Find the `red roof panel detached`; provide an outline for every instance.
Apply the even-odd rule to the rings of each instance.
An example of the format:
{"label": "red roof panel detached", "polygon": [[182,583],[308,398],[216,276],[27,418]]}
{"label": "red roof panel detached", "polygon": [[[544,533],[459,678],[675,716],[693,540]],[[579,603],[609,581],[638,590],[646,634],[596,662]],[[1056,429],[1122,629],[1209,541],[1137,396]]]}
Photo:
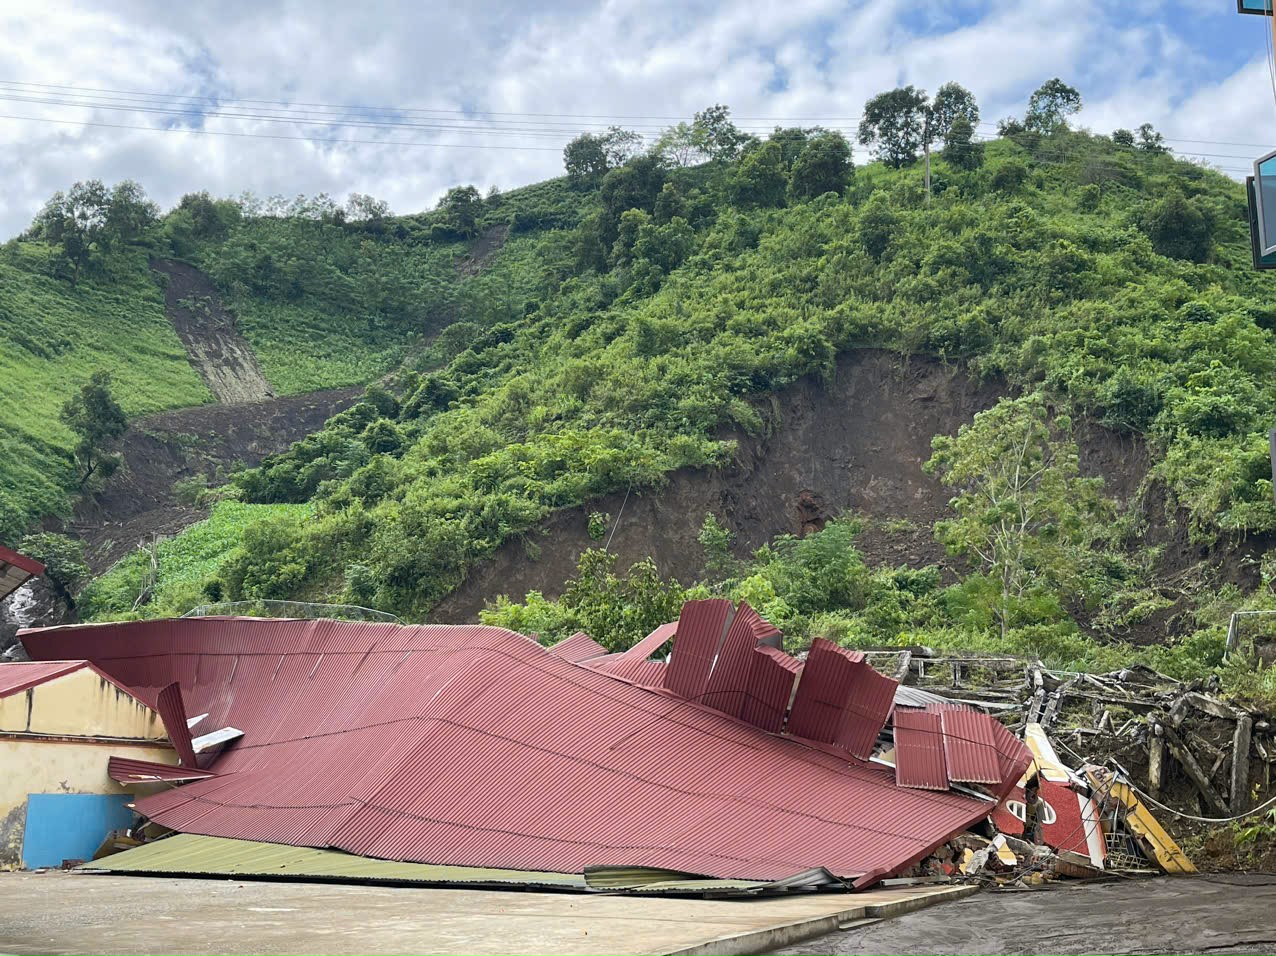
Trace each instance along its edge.
{"label": "red roof panel detached", "polygon": [[788,733],[827,743],[834,743],[841,728],[848,687],[852,681],[856,666],[865,660],[862,654],[846,650],[818,637],[813,643],[803,668],[788,724]]}
{"label": "red roof panel detached", "polygon": [[167,734],[182,765],[188,767],[196,767],[196,759],[179,683],[173,682],[164,687],[156,697],[155,710],[159,713]]}
{"label": "red roof panel detached", "polygon": [[896,782],[899,787],[946,791],[949,786],[944,754],[941,714],[926,711],[902,709],[895,712],[894,719]]}
{"label": "red roof panel detached", "polygon": [[119,783],[126,785],[134,785],[159,781],[178,782],[202,779],[214,776],[211,772],[189,767],[181,767],[135,759],[112,756],[108,759],[107,773],[109,777]]}
{"label": "red roof panel detached", "polygon": [[[243,729],[243,742],[214,756],[208,769],[217,774],[136,801],[138,810],[161,825],[192,833],[339,849],[390,859],[569,872],[600,864],[659,867],[726,878],[780,879],[819,865],[860,886],[905,867],[988,815],[988,803],[965,794],[897,788],[890,769],[773,734],[665,690],[639,687],[560,658],[526,637],[492,627],[195,618],[58,628],[24,634],[24,643],[36,658],[87,657],[117,680],[154,699],[170,682],[179,681],[188,713],[209,713],[208,725]],[[763,657],[791,678],[791,662],[764,649],[750,658]],[[709,638],[725,630],[726,614],[704,614]],[[687,646],[681,622],[673,660]]]}
{"label": "red roof panel detached", "polygon": [[952,781],[972,783],[995,784],[1002,780],[999,758],[994,739],[993,722],[981,713],[967,709],[945,708],[940,713],[948,778]]}
{"label": "red roof panel detached", "polygon": [[760,646],[753,649],[750,665],[749,686],[750,692],[744,703],[741,718],[761,730],[771,733],[779,733],[783,730],[785,717],[791,698],[795,679],[802,666],[800,661],[770,646]]}
{"label": "red roof panel detached", "polygon": [[43,564],[0,545],[0,601],[19,588],[30,578],[42,575],[46,569]]}
{"label": "red roof panel detached", "polygon": [[843,712],[843,718],[834,742],[854,755],[863,759],[871,757],[880,733],[893,709],[895,693],[898,682],[878,672],[862,659],[851,670],[851,678],[846,690],[846,701]]}
{"label": "red roof panel detached", "polygon": [[747,603],[740,602],[715,661],[703,694],[700,699],[706,704],[730,716],[740,717],[749,693],[749,682],[754,650],[762,640],[779,634],[778,630],[754,611]]}
{"label": "red roof panel detached", "polygon": [[703,695],[719,649],[725,635],[733,609],[730,601],[721,598],[699,601],[687,602],[684,606],[676,629],[678,637],[676,651],[666,671],[666,688],[687,699],[696,700]]}
{"label": "red roof panel detached", "polygon": [[607,650],[586,633],[580,630],[568,638],[550,647],[549,652],[555,656],[575,663],[602,656],[607,654]]}

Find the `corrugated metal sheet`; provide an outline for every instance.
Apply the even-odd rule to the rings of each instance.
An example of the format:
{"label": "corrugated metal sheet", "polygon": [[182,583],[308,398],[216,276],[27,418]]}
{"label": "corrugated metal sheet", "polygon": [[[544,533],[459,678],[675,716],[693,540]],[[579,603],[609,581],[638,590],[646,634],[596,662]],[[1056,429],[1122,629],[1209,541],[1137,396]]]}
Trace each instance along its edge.
{"label": "corrugated metal sheet", "polygon": [[943,705],[948,703],[947,699],[939,695],[918,688],[900,684],[895,690],[895,705],[900,707],[925,708],[933,704]]}
{"label": "corrugated metal sheet", "polygon": [[770,646],[758,646],[752,652],[750,676],[750,690],[742,711],[742,719],[764,731],[771,733],[779,733],[783,730],[786,712],[791,700],[794,682],[802,665],[800,661]]}
{"label": "corrugated metal sheet", "polygon": [[197,765],[195,752],[184,706],[180,686],[176,681],[166,685],[156,697],[155,708],[164,724],[166,732],[178,756],[180,764],[186,767],[193,767]]}
{"label": "corrugated metal sheet", "polygon": [[457,867],[387,861],[351,855],[340,851],[178,833],[170,837],[84,864],[81,869],[131,874],[198,876],[225,876],[298,880],[316,879],[366,883],[417,883],[430,885],[513,886],[584,891],[588,887],[582,875],[486,868]]}
{"label": "corrugated metal sheet", "polygon": [[550,653],[565,660],[575,663],[602,656],[607,654],[607,650],[583,631],[575,634],[549,648]]}
{"label": "corrugated metal sheet", "polygon": [[42,575],[45,569],[43,564],[0,545],[0,601],[19,588],[30,578]]}
{"label": "corrugated metal sheet", "polygon": [[968,709],[945,708],[940,712],[948,779],[959,782],[995,784],[1003,779],[990,721],[983,715]]}
{"label": "corrugated metal sheet", "polygon": [[688,602],[684,605],[677,627],[676,653],[668,664],[665,687],[688,700],[698,700],[703,695],[718,652],[728,628],[732,611],[731,602],[722,598]]}
{"label": "corrugated metal sheet", "polygon": [[[965,794],[900,789],[888,768],[771,733],[660,688],[642,688],[557,657],[529,638],[493,627],[240,619],[193,618],[57,628],[23,635],[35,658],[87,657],[148,700],[170,683],[179,681],[189,713],[208,712],[208,725],[241,727],[246,737],[213,758],[209,768],[219,775],[138,800],[138,811],[178,831],[300,846],[333,847],[369,857],[431,864],[576,873],[594,865],[656,867],[719,878],[773,882],[819,866],[862,886],[910,864],[988,814],[987,802]],[[699,602],[680,619],[671,670],[699,627],[712,654],[692,661],[683,687],[708,680],[730,609]]]}
{"label": "corrugated metal sheet", "polygon": [[855,665],[864,659],[862,654],[846,650],[826,640],[817,638],[813,643],[803,667],[788,723],[788,731],[793,734],[822,742],[833,743],[841,727],[847,688],[851,680]]}
{"label": "corrugated metal sheet", "polygon": [[87,661],[41,661],[0,663],[0,698],[22,692],[32,687],[88,666]]}
{"label": "corrugated metal sheet", "polygon": [[158,781],[179,782],[208,778],[215,775],[210,772],[191,767],[181,767],[142,760],[113,756],[108,759],[107,773],[110,778],[123,785],[133,785]]}
{"label": "corrugated metal sheet", "polygon": [[901,787],[943,791],[948,789],[949,784],[944,753],[941,715],[933,712],[913,710],[897,710],[894,716],[895,754],[896,762],[896,783]]}
{"label": "corrugated metal sheet", "polygon": [[776,628],[762,618],[746,602],[740,602],[715,659],[703,693],[699,700],[729,716],[739,717],[748,695],[750,673],[753,651],[763,639],[779,633]]}
{"label": "corrugated metal sheet", "polygon": [[854,755],[863,759],[871,758],[880,733],[893,709],[895,692],[898,682],[878,672],[862,659],[852,667],[847,688],[842,720],[834,742]]}
{"label": "corrugated metal sheet", "polygon": [[663,648],[675,635],[679,622],[671,622],[658,626],[648,635],[624,652],[621,657],[646,661]]}

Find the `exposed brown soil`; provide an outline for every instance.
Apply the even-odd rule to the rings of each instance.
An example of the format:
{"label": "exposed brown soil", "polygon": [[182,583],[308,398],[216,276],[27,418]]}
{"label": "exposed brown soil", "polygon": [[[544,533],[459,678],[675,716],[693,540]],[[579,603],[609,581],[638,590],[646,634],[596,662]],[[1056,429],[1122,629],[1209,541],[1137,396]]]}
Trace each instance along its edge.
{"label": "exposed brown soil", "polygon": [[200,511],[180,501],[173,489],[176,482],[200,476],[212,478],[232,472],[238,466],[253,466],[266,457],[286,450],[292,443],[319,429],[328,418],[354,403],[363,390],[359,386],[244,404],[207,406],[162,413],[135,421],[120,442],[124,465],[101,491],[81,501],[68,528],[87,541],[90,565],[96,573],[104,570],[134,547],[156,535],[171,535],[204,516]]}
{"label": "exposed brown soil", "polygon": [[1005,393],[1001,384],[976,382],[961,369],[929,359],[905,358],[881,350],[861,350],[841,357],[831,385],[810,377],[775,395],[764,409],[769,427],[765,437],[734,435],[739,445],[734,463],[720,470],[686,469],[675,472],[662,489],[617,493],[550,516],[536,533],[505,545],[434,610],[433,621],[471,621],[486,602],[501,594],[519,597],[532,588],[556,596],[584,549],[599,546],[587,533],[588,514],[608,513],[616,524],[610,547],[622,567],[651,555],[663,573],[688,582],[702,575],[704,554],[696,538],[705,515],[711,512],[736,535],[735,550],[740,558],[778,534],[810,532],[831,517],[850,511],[874,517],[859,540],[869,560],[909,565],[944,564],[949,560],[929,529],[944,510],[949,496],[920,466],[930,455],[933,435],[953,432]]}
{"label": "exposed brown soil", "polygon": [[260,401],[275,396],[251,348],[238,332],[234,318],[223,306],[217,292],[208,276],[193,266],[176,260],[152,259],[151,268],[167,278],[164,286],[166,312],[185,348],[192,364],[221,404],[233,404]]}
{"label": "exposed brown soil", "polygon": [[[949,493],[922,471],[934,435],[951,434],[1009,391],[1002,382],[977,382],[964,369],[921,356],[904,357],[880,350],[861,350],[841,356],[831,384],[810,376],[767,400],[761,406],[768,423],[765,436],[727,435],[739,443],[734,462],[720,470],[686,469],[673,473],[663,488],[612,494],[552,515],[536,530],[503,546],[432,612],[432,621],[471,621],[484,604],[502,593],[518,599],[530,589],[555,597],[573,572],[582,550],[600,544],[588,536],[588,515],[594,511],[610,515],[616,527],[609,545],[623,568],[650,555],[664,574],[689,583],[703,574],[703,552],[696,538],[705,515],[711,512],[735,534],[735,552],[742,558],[777,534],[808,534],[836,516],[854,512],[865,520],[856,544],[872,564],[917,567],[937,564],[950,581],[967,568],[935,542],[932,525],[946,513]],[[1226,543],[1210,549],[1191,543],[1182,515],[1166,508],[1164,493],[1143,485],[1152,458],[1141,438],[1084,421],[1076,431],[1082,473],[1104,478],[1105,493],[1122,504],[1141,508],[1149,523],[1142,544],[1162,547],[1157,576],[1170,581],[1190,573],[1252,586],[1256,570],[1244,557],[1263,543]],[[1183,611],[1185,599],[1133,626],[1122,636],[1139,644],[1165,640]],[[1073,608],[1083,621],[1085,608]]]}
{"label": "exposed brown soil", "polygon": [[459,276],[474,276],[485,268],[492,258],[503,246],[508,236],[509,226],[505,224],[499,224],[490,227],[472,241],[465,256],[458,259],[456,267]]}

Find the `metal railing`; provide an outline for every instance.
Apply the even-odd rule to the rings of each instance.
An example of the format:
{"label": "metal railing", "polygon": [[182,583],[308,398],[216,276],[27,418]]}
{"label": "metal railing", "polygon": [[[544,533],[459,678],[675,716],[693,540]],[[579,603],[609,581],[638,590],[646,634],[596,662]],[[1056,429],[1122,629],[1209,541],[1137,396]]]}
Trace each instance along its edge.
{"label": "metal railing", "polygon": [[341,604],[331,604],[278,600],[251,600],[200,605],[183,614],[182,618],[221,616],[309,619],[329,619],[401,623],[401,618],[391,613],[355,605]]}

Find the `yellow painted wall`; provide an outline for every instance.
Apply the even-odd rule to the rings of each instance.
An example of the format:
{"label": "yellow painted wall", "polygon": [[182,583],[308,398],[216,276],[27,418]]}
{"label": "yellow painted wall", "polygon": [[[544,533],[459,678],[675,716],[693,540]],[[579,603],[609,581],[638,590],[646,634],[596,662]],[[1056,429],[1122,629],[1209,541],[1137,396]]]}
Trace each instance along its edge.
{"label": "yellow painted wall", "polygon": [[27,798],[30,793],[143,794],[155,790],[155,786],[123,788],[107,776],[107,762],[114,755],[169,764],[177,762],[160,718],[156,712],[86,667],[0,699],[0,867],[20,867]]}
{"label": "yellow painted wall", "polygon": [[110,779],[107,773],[107,761],[113,755],[170,764],[176,764],[176,756],[171,747],[164,745],[111,742],[69,742],[31,738],[0,737],[0,868],[20,866],[27,795],[33,793],[83,793],[106,794],[131,793],[139,795],[150,791],[137,787],[124,788]]}
{"label": "yellow painted wall", "polygon": [[159,714],[86,667],[18,693],[0,699],[0,733],[22,733],[166,740],[166,734]]}

